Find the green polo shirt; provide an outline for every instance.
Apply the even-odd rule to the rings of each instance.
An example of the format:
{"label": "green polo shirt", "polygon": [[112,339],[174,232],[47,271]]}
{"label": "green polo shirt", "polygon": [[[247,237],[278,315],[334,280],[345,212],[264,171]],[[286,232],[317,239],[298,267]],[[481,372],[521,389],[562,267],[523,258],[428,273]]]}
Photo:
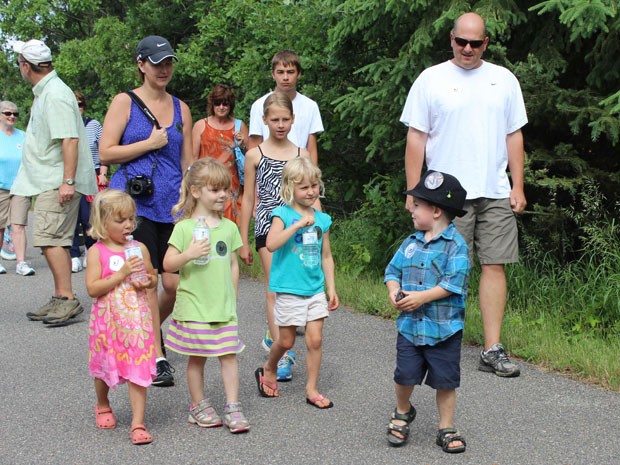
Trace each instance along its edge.
{"label": "green polo shirt", "polygon": [[56,71],[52,71],[33,87],[34,99],[25,139],[21,166],[11,190],[12,195],[32,196],[54,189],[58,189],[64,180],[64,164],[62,152],[62,139],[78,138],[78,159],[75,177],[75,191],[86,195],[98,193],[94,172],[94,167],[83,123],[74,93],[57,75]]}

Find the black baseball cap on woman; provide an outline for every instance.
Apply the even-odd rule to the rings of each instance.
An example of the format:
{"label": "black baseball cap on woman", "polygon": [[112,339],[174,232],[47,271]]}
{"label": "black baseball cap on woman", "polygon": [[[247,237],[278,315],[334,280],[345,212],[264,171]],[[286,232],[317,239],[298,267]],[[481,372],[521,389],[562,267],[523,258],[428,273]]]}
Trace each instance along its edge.
{"label": "black baseball cap on woman", "polygon": [[160,36],[148,36],[140,41],[136,50],[137,60],[143,61],[147,59],[153,64],[158,64],[167,58],[173,58],[178,61],[170,44],[166,39]]}

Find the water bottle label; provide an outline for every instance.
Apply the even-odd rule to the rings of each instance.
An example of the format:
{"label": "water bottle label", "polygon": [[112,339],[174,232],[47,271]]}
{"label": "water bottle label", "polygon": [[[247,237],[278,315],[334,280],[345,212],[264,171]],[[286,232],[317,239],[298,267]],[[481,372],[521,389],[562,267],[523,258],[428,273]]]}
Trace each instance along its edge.
{"label": "water bottle label", "polygon": [[[210,229],[207,227],[196,227],[193,231],[193,239],[197,242],[204,240],[210,241]],[[210,259],[210,255],[205,255],[193,260],[193,263],[197,265],[204,265],[208,263]]]}
{"label": "water bottle label", "polygon": [[303,233],[302,238],[303,245],[317,244],[318,242],[318,236],[316,230],[312,229]]}
{"label": "water bottle label", "polygon": [[208,240],[210,239],[210,230],[206,228],[197,228],[193,230],[193,236],[195,240],[196,241],[200,241],[205,239]]}
{"label": "water bottle label", "polygon": [[133,256],[138,256],[139,258],[143,258],[142,253],[140,247],[129,247],[125,249],[125,255],[127,259],[128,259]]}

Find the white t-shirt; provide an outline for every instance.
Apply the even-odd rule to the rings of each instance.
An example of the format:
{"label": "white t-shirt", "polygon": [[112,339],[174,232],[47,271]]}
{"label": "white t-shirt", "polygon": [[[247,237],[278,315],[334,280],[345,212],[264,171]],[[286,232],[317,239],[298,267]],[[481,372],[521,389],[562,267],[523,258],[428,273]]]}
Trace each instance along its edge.
{"label": "white t-shirt", "polygon": [[429,169],[445,172],[457,177],[467,192],[467,199],[484,198],[500,199],[509,197],[511,188],[506,171],[508,159],[507,155],[506,136],[519,129],[528,122],[519,82],[508,69],[486,62],[474,70],[465,70],[448,61],[424,70],[411,87],[400,121],[409,126],[428,134],[426,149],[426,162]]}
{"label": "white t-shirt", "polygon": [[[293,108],[295,121],[287,138],[299,147],[306,148],[310,134],[316,134],[324,131],[324,129],[317,103],[311,99],[297,92],[293,102]],[[260,136],[265,140],[269,137],[269,131],[268,126],[263,123],[263,107],[265,99],[273,92],[270,92],[257,100],[252,104],[250,116],[249,135],[251,136],[255,135]]]}

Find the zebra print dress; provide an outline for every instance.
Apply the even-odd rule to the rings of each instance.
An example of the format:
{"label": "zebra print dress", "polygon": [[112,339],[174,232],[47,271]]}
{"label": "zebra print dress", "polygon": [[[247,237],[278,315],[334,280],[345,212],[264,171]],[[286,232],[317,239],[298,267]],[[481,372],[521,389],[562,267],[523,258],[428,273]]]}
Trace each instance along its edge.
{"label": "zebra print dress", "polygon": [[[271,222],[271,213],[275,207],[286,205],[280,195],[283,169],[288,160],[275,160],[264,155],[260,146],[258,146],[261,156],[256,172],[256,186],[258,201],[256,209],[255,222],[255,237],[266,236],[270,228]],[[298,148],[297,158],[300,156],[300,149]]]}

